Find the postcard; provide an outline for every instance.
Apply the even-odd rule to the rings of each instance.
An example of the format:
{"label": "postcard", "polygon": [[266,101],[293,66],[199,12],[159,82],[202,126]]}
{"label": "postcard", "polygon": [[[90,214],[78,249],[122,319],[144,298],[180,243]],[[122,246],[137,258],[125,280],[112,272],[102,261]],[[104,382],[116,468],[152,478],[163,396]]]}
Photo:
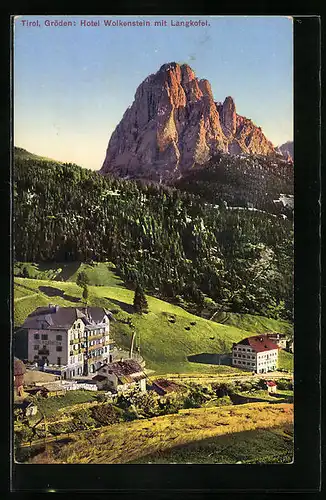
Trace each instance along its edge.
{"label": "postcard", "polygon": [[294,175],[293,120],[293,19],[286,16],[90,16],[18,15],[13,20],[13,106],[14,110],[13,195],[14,263],[13,403],[14,459],[17,464],[287,464],[293,463],[294,418],[293,397],[294,377],[293,259]]}

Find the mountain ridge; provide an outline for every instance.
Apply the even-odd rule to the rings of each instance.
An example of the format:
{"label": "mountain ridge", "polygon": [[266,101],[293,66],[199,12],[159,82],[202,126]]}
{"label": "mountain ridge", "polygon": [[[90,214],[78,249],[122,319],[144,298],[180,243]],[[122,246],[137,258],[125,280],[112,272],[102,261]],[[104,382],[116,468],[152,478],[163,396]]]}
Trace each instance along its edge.
{"label": "mountain ridge", "polygon": [[216,153],[273,155],[277,153],[275,146],[266,138],[261,129],[248,118],[237,114],[234,99],[228,95],[223,103],[215,101],[209,81],[205,79],[198,79],[192,69],[186,64],[180,65],[173,62],[165,64],[155,73],[147,77],[136,90],[134,102],[126,111],[110,138],[104,162],[99,172],[102,174],[111,173],[130,178],[145,178],[162,181],[178,178],[192,166],[204,164]]}

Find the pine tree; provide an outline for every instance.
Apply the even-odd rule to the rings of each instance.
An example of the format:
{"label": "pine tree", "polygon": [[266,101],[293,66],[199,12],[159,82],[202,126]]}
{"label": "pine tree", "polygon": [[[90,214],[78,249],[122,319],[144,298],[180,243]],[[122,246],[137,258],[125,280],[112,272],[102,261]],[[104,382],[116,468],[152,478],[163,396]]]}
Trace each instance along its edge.
{"label": "pine tree", "polygon": [[89,294],[88,290],[88,286],[86,284],[83,289],[82,297],[83,297],[85,303],[87,304]]}
{"label": "pine tree", "polygon": [[89,284],[89,278],[86,273],[85,271],[81,271],[77,276],[76,283],[79,287],[84,288]]}
{"label": "pine tree", "polygon": [[135,292],[133,305],[134,307],[135,312],[140,313],[141,313],[148,310],[148,305],[146,297],[142,288],[141,285],[137,284]]}

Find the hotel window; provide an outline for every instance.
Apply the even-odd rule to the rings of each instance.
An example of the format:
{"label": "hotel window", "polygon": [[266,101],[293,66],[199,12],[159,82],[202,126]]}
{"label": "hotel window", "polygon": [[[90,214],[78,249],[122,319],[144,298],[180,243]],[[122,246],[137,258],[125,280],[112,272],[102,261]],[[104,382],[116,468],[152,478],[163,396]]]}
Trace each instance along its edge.
{"label": "hotel window", "polygon": [[39,350],[39,345],[34,345],[34,350]]}
{"label": "hotel window", "polygon": [[40,358],[39,357],[38,355],[34,355],[34,359],[36,360]]}
{"label": "hotel window", "polygon": [[62,335],[56,335],[56,339],[57,341],[61,341],[62,339]]}
{"label": "hotel window", "polygon": [[56,349],[57,352],[62,352],[62,346],[57,346]]}
{"label": "hotel window", "polygon": [[42,340],[48,340],[48,334],[42,334],[41,337]]}
{"label": "hotel window", "polygon": [[40,339],[39,334],[34,334],[34,339],[39,339],[39,337]]}

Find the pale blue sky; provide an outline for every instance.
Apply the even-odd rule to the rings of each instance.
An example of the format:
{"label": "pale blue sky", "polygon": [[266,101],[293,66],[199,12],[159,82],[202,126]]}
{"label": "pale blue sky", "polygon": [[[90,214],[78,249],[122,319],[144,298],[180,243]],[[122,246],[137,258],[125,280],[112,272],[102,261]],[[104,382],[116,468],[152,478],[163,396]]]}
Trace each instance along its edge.
{"label": "pale blue sky", "polygon": [[[221,101],[228,95],[234,97],[238,113],[252,119],[276,146],[293,138],[293,81],[292,20],[286,17],[200,17],[209,21],[210,26],[200,27],[80,27],[80,19],[104,20],[110,17],[80,16],[25,16],[16,18],[14,32],[14,144],[35,153],[64,161],[74,162],[87,168],[100,169],[110,136],[128,106],[132,104],[136,88],[148,75],[157,71],[162,64],[174,61],[189,64],[199,78],[210,80],[215,101]],[[199,19],[198,16],[131,17],[114,16],[118,19],[128,20],[145,19],[152,21],[165,18],[170,25],[170,19]],[[76,21],[76,27],[44,27],[45,18],[52,21],[61,19]],[[39,26],[31,27],[22,26],[21,20],[39,20]]]}

